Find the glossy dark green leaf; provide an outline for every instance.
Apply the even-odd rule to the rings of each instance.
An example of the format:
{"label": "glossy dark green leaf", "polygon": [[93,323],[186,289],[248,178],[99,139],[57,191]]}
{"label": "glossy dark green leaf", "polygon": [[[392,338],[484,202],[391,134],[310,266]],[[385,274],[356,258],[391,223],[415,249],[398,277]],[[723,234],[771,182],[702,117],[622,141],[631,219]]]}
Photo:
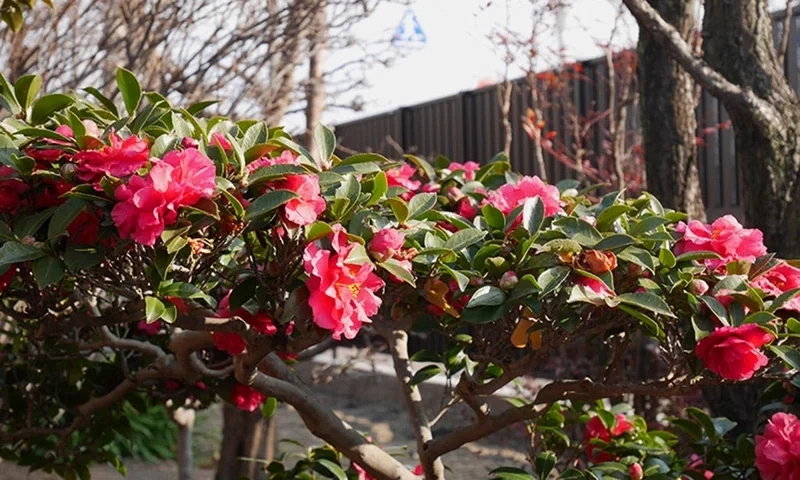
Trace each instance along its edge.
{"label": "glossy dark green leaf", "polygon": [[38,125],[46,122],[50,117],[54,113],[65,108],[74,102],[73,98],[64,94],[48,94],[37,99],[32,106],[30,118],[30,123],[33,125]]}
{"label": "glossy dark green leaf", "polygon": [[523,218],[522,225],[528,231],[531,236],[536,235],[539,231],[544,221],[545,212],[543,203],[538,196],[530,199],[527,199],[523,205],[522,218]]}
{"label": "glossy dark green leaf", "polygon": [[477,289],[472,295],[467,305],[467,308],[473,308],[483,306],[495,306],[500,305],[506,300],[506,293],[496,286],[486,285]]}
{"label": "glossy dark green leaf", "polygon": [[419,369],[413,376],[411,381],[411,385],[414,386],[421,384],[425,381],[430,379],[442,372],[442,370],[439,366],[435,365],[428,365]]}
{"label": "glossy dark green leaf", "polygon": [[32,245],[24,244],[16,242],[5,242],[0,248],[0,267],[17,263],[35,260],[44,256],[45,254],[38,248]]}
{"label": "glossy dark green leaf", "polygon": [[493,470],[489,473],[491,480],[535,480],[534,476],[524,470],[514,467],[501,467]]}
{"label": "glossy dark green leaf", "polygon": [[269,213],[293,199],[298,197],[297,194],[288,190],[273,190],[255,199],[250,206],[246,209],[245,220],[252,220]]}
{"label": "glossy dark green leaf", "polygon": [[129,116],[133,116],[135,113],[140,103],[142,95],[142,90],[140,85],[134,74],[128,70],[120,67],[116,72],[116,80],[118,88],[122,96],[124,105]]}
{"label": "glossy dark green leaf", "polygon": [[449,238],[445,242],[443,247],[457,252],[479,241],[484,238],[486,232],[473,228],[457,231]]}
{"label": "glossy dark green leaf", "polygon": [[409,209],[408,218],[411,219],[416,219],[434,207],[437,202],[437,195],[434,193],[418,193],[408,201],[408,211]]}
{"label": "glossy dark green leaf", "polygon": [[557,289],[566,279],[570,273],[570,268],[563,266],[556,266],[542,272],[537,279],[537,282],[542,290],[539,297],[543,297]]}
{"label": "glossy dark green leaf", "polygon": [[165,313],[166,309],[162,301],[157,298],[150,296],[145,296],[145,319],[148,324],[152,323],[156,321]]}
{"label": "glossy dark green leaf", "polygon": [[41,289],[58,282],[65,276],[65,267],[63,262],[57,258],[49,256],[45,256],[33,262],[32,270],[38,287]]}
{"label": "glossy dark green leaf", "polygon": [[54,212],[48,226],[48,239],[54,238],[64,233],[68,227],[79,214],[86,205],[86,201],[78,198],[69,198],[66,202],[57,207]]}

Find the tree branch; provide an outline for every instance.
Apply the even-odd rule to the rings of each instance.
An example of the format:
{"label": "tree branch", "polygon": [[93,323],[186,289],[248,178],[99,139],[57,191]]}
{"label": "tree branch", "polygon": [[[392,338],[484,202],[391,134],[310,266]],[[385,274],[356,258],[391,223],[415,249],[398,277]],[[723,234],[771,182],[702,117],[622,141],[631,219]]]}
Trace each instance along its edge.
{"label": "tree branch", "polygon": [[793,0],[786,0],[785,15],[783,20],[781,42],[777,53],[778,57],[778,62],[782,67],[784,64],[788,48],[789,38],[790,37],[791,21],[793,17]]}

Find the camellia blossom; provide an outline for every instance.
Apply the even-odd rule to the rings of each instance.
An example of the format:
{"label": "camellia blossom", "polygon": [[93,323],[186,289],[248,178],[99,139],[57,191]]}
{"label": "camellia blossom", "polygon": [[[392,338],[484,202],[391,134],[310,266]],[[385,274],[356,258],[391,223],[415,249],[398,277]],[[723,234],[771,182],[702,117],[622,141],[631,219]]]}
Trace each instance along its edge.
{"label": "camellia blossom", "polygon": [[593,303],[600,304],[604,303],[604,299],[616,296],[615,292],[608,287],[605,282],[592,278],[584,276],[578,276],[575,280],[576,287],[582,290],[585,297],[592,301]]}
{"label": "camellia blossom", "polygon": [[[50,148],[46,146],[36,148],[31,146],[25,149],[25,153],[36,161],[40,169],[46,168],[47,164],[58,161],[63,157],[68,156],[63,149],[55,148]],[[74,138],[74,134],[72,128],[67,125],[61,125],[56,128],[55,132],[67,138]],[[71,144],[66,141],[47,138],[43,138],[42,141],[44,144],[60,146],[67,146]],[[95,124],[95,129],[97,128]]]}
{"label": "camellia blossom", "polygon": [[709,225],[696,220],[691,221],[687,224],[680,222],[676,227],[676,232],[684,234],[682,238],[675,244],[674,251],[676,255],[697,251],[711,251],[718,254],[722,259],[709,258],[703,261],[709,269],[717,269],[723,267],[729,262],[742,260],[752,262],[758,257],[768,252],[763,242],[763,233],[757,229],[745,229],[731,214],[719,218]]}
{"label": "camellia blossom", "polygon": [[321,241],[312,242],[306,247],[303,258],[305,271],[309,276],[305,282],[310,294],[308,302],[312,310],[314,322],[320,327],[332,331],[332,335],[335,340],[341,340],[342,335],[348,339],[354,338],[364,323],[371,323],[370,317],[376,314],[381,304],[381,299],[375,294],[386,285],[374,272],[374,265],[357,253],[350,258],[354,251],[360,249],[363,253],[363,247],[359,244],[350,242],[343,227],[337,224],[333,226],[333,233],[327,237],[331,248],[321,247]]}
{"label": "camellia blossom", "polygon": [[755,464],[763,480],[794,480],[800,478],[800,420],[795,415],[781,412],[773,415],[766,426],[763,435],[757,435],[755,439]]}
{"label": "camellia blossom", "polygon": [[146,320],[142,320],[137,323],[137,328],[141,331],[151,336],[155,335],[159,333],[161,329],[161,324],[158,320],[150,323],[149,324]]}
{"label": "camellia blossom", "polygon": [[408,164],[405,164],[398,168],[391,169],[386,171],[387,181],[389,187],[403,187],[409,191],[400,196],[407,201],[421,188],[421,182],[411,178],[416,174],[416,169]]}
{"label": "camellia blossom", "polygon": [[267,396],[250,386],[244,385],[240,383],[236,383],[231,390],[231,400],[234,405],[241,410],[251,412],[255,411],[263,403]]}
{"label": "camellia blossom", "polygon": [[276,165],[286,164],[287,165],[298,165],[298,156],[289,150],[285,150],[277,157],[273,158],[267,157],[263,157],[256,160],[247,165],[246,168],[248,173],[252,173],[261,168]]}
{"label": "camellia blossom", "polygon": [[392,228],[384,228],[375,233],[368,245],[368,250],[374,257],[380,261],[384,261],[395,256],[396,253],[400,251],[405,241],[405,235],[402,231]]}
{"label": "camellia blossom", "polygon": [[280,213],[282,219],[287,226],[292,227],[304,226],[313,223],[321,213],[325,210],[326,204],[324,199],[321,194],[318,177],[311,175],[288,175],[283,179],[273,184],[276,189],[284,189],[295,193],[299,196],[290,200],[282,207]]}
{"label": "camellia blossom", "polygon": [[116,177],[125,177],[135,172],[145,164],[149,157],[149,147],[147,142],[134,135],[124,139],[114,132],[109,135],[110,145],[105,145],[97,150],[84,150],[76,153],[73,158],[78,166],[78,176],[81,180],[88,181],[96,180],[99,175],[107,174]]}
{"label": "camellia blossom", "polygon": [[29,190],[30,187],[20,179],[16,177],[16,171],[10,167],[6,166],[0,166],[0,213],[12,213],[16,211],[21,202],[21,195]]}
{"label": "camellia blossom", "polygon": [[754,372],[768,364],[768,359],[759,349],[774,339],[773,335],[756,324],[746,324],[738,327],[721,327],[699,341],[696,346],[695,353],[708,369],[724,378],[734,380],[746,380],[752,377]]}
{"label": "camellia blossom", "polygon": [[[236,310],[235,315],[241,318],[253,328],[257,332],[270,336],[277,334],[277,328],[274,320],[268,313],[260,312],[253,314],[241,307]],[[212,338],[217,349],[224,351],[232,355],[239,355],[243,353],[246,347],[246,343],[240,334],[231,332],[212,332]],[[230,298],[231,292],[229,292],[220,302],[218,306],[218,312],[221,318],[229,318],[233,316],[230,309]]]}
{"label": "camellia blossom", "polygon": [[471,181],[475,179],[475,172],[480,169],[480,165],[473,161],[469,161],[463,164],[456,162],[451,162],[448,168],[451,172],[464,171],[464,177],[467,181]]}
{"label": "camellia blossom", "polygon": [[590,460],[595,463],[599,463],[613,460],[612,455],[602,450],[601,446],[593,445],[589,442],[594,439],[598,439],[604,442],[609,443],[613,438],[617,438],[625,433],[633,430],[633,425],[621,414],[617,414],[615,425],[610,429],[605,425],[599,416],[594,416],[587,422],[584,434],[585,453]]}
{"label": "camellia blossom", "polygon": [[190,148],[183,151],[173,151],[164,156],[164,159],[153,166],[146,179],[138,176],[132,176],[128,184],[118,186],[114,194],[119,202],[114,207],[111,214],[122,238],[130,238],[144,245],[153,245],[166,227],[176,221],[179,207],[195,205],[201,198],[209,198],[213,195],[215,187],[215,168],[211,160],[195,149]]}
{"label": "camellia blossom", "polygon": [[[786,262],[782,262],[754,280],[751,285],[755,287],[759,288],[768,294],[776,296],[793,289],[800,288],[800,269],[790,265]],[[800,311],[800,297],[794,297],[783,305],[781,308],[789,310]]]}
{"label": "camellia blossom", "polygon": [[100,226],[100,218],[97,213],[93,212],[81,211],[77,216],[70,224],[67,229],[71,242],[80,245],[92,245],[98,242]]}
{"label": "camellia blossom", "polygon": [[[538,197],[543,205],[546,218],[552,216],[563,211],[558,189],[554,186],[545,184],[538,176],[524,176],[516,185],[512,184],[506,184],[494,191],[489,192],[488,196],[483,204],[490,204],[502,212],[507,215],[513,210],[524,203],[527,199]],[[512,226],[512,229],[521,222],[521,215]]]}

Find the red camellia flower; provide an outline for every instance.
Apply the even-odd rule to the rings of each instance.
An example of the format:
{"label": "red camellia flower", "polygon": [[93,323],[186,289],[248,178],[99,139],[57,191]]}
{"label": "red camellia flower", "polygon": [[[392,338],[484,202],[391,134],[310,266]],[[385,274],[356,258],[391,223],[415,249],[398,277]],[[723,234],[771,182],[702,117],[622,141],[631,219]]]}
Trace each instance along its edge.
{"label": "red camellia flower", "polygon": [[0,293],[4,292],[13,281],[18,271],[17,265],[12,265],[7,267],[5,271],[0,276]]}
{"label": "red camellia flower", "polygon": [[774,339],[773,335],[755,324],[748,324],[737,327],[720,327],[697,343],[695,353],[709,370],[727,379],[736,380],[745,380],[751,378],[756,371],[768,363],[767,357],[759,351],[760,348]]}
{"label": "red camellia flower", "polygon": [[[47,164],[57,161],[66,156],[64,150],[57,148],[40,147],[40,148],[29,147],[25,149],[25,153],[37,162],[37,169],[42,169],[47,168]],[[55,132],[67,138],[74,138],[73,130],[67,125],[61,125],[56,128]],[[65,141],[46,138],[42,138],[44,144],[67,146],[71,144]]]}
{"label": "red camellia flower", "polygon": [[[552,216],[563,211],[558,190],[555,186],[546,184],[537,176],[525,176],[516,185],[512,184],[506,184],[494,191],[489,192],[488,198],[484,202],[484,204],[491,204],[502,212],[507,215],[513,210],[524,203],[527,199],[538,197],[544,206],[545,216]],[[511,227],[514,228],[521,222],[521,215]]]}
{"label": "red camellia flower", "polygon": [[276,189],[285,189],[295,193],[300,197],[289,200],[281,209],[281,217],[285,224],[290,227],[295,227],[308,225],[312,223],[317,219],[318,215],[324,211],[326,206],[324,198],[320,195],[321,191],[318,178],[312,175],[288,175],[283,179],[273,184]]}
{"label": "red camellia flower", "polygon": [[478,212],[478,204],[476,200],[469,196],[465,196],[465,197],[459,200],[457,204],[457,213],[468,220],[473,220],[477,216]]}
{"label": "red camellia flower", "polygon": [[40,210],[56,206],[63,204],[67,200],[62,195],[70,191],[74,186],[61,179],[55,180],[48,178],[44,178],[42,183],[44,185],[40,192],[32,195],[34,208]]}
{"label": "red camellia flower", "polygon": [[607,428],[599,416],[594,416],[587,422],[584,434],[585,452],[590,461],[595,463],[599,463],[613,460],[612,455],[604,451],[600,447],[589,443],[593,439],[598,439],[608,443],[613,439],[633,430],[633,426],[622,414],[617,414],[615,423],[611,429]]}
{"label": "red camellia flower", "polygon": [[463,164],[456,162],[451,162],[448,168],[451,172],[464,171],[464,177],[467,181],[471,181],[475,179],[475,172],[480,169],[480,165],[477,162],[469,161]]}
{"label": "red camellia flower", "polygon": [[67,228],[71,241],[76,244],[89,245],[97,243],[99,237],[100,219],[98,215],[94,212],[90,213],[82,210],[75,219],[70,224]]}
{"label": "red camellia flower", "polygon": [[21,202],[21,195],[31,188],[20,179],[16,177],[16,171],[10,167],[3,165],[0,169],[0,213],[12,213],[16,211]]}
{"label": "red camellia flower", "polygon": [[163,160],[154,165],[146,179],[138,176],[132,176],[129,182],[116,188],[115,195],[119,203],[114,206],[111,214],[122,238],[130,238],[144,245],[152,246],[164,230],[165,226],[176,222],[179,207],[194,205],[201,198],[209,198],[213,195],[215,187],[215,168],[211,160],[195,149],[190,148],[183,151],[173,151],[164,156]]}
{"label": "red camellia flower", "polygon": [[375,233],[368,245],[369,252],[379,261],[384,261],[394,256],[403,246],[405,239],[404,233],[399,230],[392,228],[385,228]]}
{"label": "red camellia flower", "polygon": [[[232,314],[230,310],[230,299],[231,291],[219,302],[218,311],[221,318],[229,318],[235,315],[241,318],[247,323],[256,331],[263,334],[271,336],[277,334],[277,328],[275,323],[271,316],[263,312],[259,312],[252,314],[247,310],[241,307]],[[227,352],[232,355],[239,355],[243,353],[246,347],[245,341],[239,334],[230,332],[212,332],[212,337],[214,341],[216,348]],[[287,327],[287,334],[292,333]]]}
{"label": "red camellia flower", "polygon": [[142,320],[137,323],[137,328],[145,333],[149,335],[155,335],[159,333],[161,329],[161,324],[158,320],[148,324],[146,320]]}
{"label": "red camellia flower", "polygon": [[765,428],[763,435],[757,435],[755,449],[756,459],[755,463],[763,480],[793,480],[800,479],[800,420],[794,415],[781,412],[773,415]]}
{"label": "red camellia flower", "polygon": [[252,412],[256,410],[263,403],[266,398],[266,395],[249,386],[238,383],[234,385],[231,391],[231,399],[233,404],[238,408],[245,411]]}
{"label": "red camellia flower", "polygon": [[97,180],[100,175],[107,174],[116,177],[123,177],[134,173],[146,163],[149,157],[149,147],[146,141],[134,136],[123,139],[113,131],[109,136],[110,145],[104,145],[98,150],[84,150],[75,154],[74,159],[78,166],[78,176],[81,180],[88,181]]}
{"label": "red camellia flower", "polygon": [[405,200],[408,201],[421,186],[421,182],[411,178],[416,174],[416,169],[406,163],[403,166],[386,171],[387,181],[389,187],[393,186],[406,188],[409,191],[400,196]]}
{"label": "red camellia flower", "polygon": [[[800,269],[792,266],[785,262],[781,262],[780,264],[760,276],[752,282],[752,286],[759,288],[768,294],[777,296],[785,292],[793,289],[800,288]],[[800,311],[800,297],[794,297],[783,305],[781,308],[789,310]]]}
{"label": "red camellia flower", "polygon": [[375,266],[360,255],[351,255],[355,249],[364,249],[360,244],[350,242],[343,227],[337,224],[333,226],[333,231],[325,243],[330,243],[330,247],[320,248],[320,240],[307,245],[304,254],[304,268],[309,277],[305,282],[310,294],[308,303],[312,310],[314,322],[323,329],[332,330],[333,339],[340,340],[343,334],[348,340],[354,338],[360,329],[362,324],[371,322],[370,317],[376,314],[381,304],[381,299],[376,295],[377,291],[384,287],[384,283],[373,271]]}
{"label": "red camellia flower", "polygon": [[683,234],[683,238],[678,241],[673,249],[676,254],[698,251],[711,251],[720,255],[721,259],[705,259],[704,264],[711,269],[717,269],[723,267],[729,262],[738,260],[753,261],[760,256],[766,254],[767,250],[763,242],[763,233],[757,229],[745,229],[732,215],[725,215],[708,225],[696,220],[690,221],[688,225],[682,222],[677,225],[676,231]]}

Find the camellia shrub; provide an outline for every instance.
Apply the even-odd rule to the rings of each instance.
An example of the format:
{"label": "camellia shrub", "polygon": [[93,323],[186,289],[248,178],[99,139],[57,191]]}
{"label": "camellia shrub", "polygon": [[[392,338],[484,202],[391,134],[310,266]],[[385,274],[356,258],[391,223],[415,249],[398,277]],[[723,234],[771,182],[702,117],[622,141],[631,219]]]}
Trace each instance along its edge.
{"label": "camellia shrub", "polygon": [[[333,133],[320,126],[313,155],[281,130],[257,121],[201,117],[208,102],[181,108],[155,92],[144,93],[130,71],[117,71],[123,109],[91,87],[80,94],[39,95],[36,75],[0,83],[0,103],[8,115],[0,124],[0,258],[3,325],[0,358],[0,457],[71,478],[87,478],[89,462],[120,462],[108,444],[129,426],[132,409],[148,407],[139,396],[201,408],[221,399],[246,410],[274,411],[275,401],[289,403],[324,445],[292,465],[276,461],[266,467],[274,478],[445,479],[444,454],[521,422],[531,434],[529,469],[498,466],[491,478],[754,478],[787,480],[800,478],[800,422],[797,415],[800,322],[792,316],[800,309],[800,269],[768,253],[759,231],[746,229],[728,215],[707,226],[667,209],[648,193],[632,199],[617,191],[594,199],[571,181],[556,186],[512,172],[503,154],[483,165],[408,157],[396,162],[372,153],[338,158]],[[386,339],[417,440],[416,460],[402,463],[342,421],[292,371],[296,355],[324,341],[350,339],[367,330]],[[732,422],[689,408],[683,416],[648,424],[627,406],[607,401],[630,395],[667,398],[696,393],[701,387],[756,380],[768,382],[756,436],[731,438]],[[593,378],[558,378],[537,390],[525,389],[503,409],[490,409],[486,398],[531,372],[566,343],[601,338],[607,363]],[[647,381],[634,378],[618,363],[639,336],[651,337],[658,345],[659,372]],[[436,332],[448,341],[445,350],[415,353],[423,368],[411,368],[407,338],[415,332]],[[419,385],[439,373],[451,379],[440,413],[424,409]],[[434,423],[459,403],[469,407],[473,417],[454,430],[438,432]]]}

